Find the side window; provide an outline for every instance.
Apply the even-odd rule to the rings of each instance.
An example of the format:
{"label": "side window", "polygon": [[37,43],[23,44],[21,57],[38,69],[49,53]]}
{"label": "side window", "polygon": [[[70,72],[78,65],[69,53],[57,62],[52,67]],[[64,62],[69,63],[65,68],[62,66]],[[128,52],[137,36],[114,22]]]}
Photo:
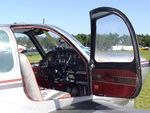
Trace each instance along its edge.
{"label": "side window", "polygon": [[12,50],[9,38],[6,32],[0,30],[0,73],[8,72],[9,71],[13,68],[14,64],[12,52]]}
{"label": "side window", "polygon": [[15,33],[16,40],[18,45],[18,50],[19,52],[23,52],[28,58],[31,64],[34,64],[39,62],[42,58],[41,56],[32,42],[28,36],[24,34],[19,33]]}

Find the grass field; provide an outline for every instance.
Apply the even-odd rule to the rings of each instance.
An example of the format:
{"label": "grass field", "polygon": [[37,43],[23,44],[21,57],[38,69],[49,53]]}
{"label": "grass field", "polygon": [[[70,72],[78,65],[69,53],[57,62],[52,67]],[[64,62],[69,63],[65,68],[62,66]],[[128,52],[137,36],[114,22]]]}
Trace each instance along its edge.
{"label": "grass field", "polygon": [[135,99],[135,108],[141,109],[145,109],[150,110],[150,73],[145,81],[139,96]]}
{"label": "grass field", "polygon": [[[145,81],[144,80],[144,84],[141,91],[139,96],[135,99],[135,108],[141,109],[145,109],[150,110],[150,75],[149,73]],[[142,56],[146,58],[148,60],[150,60],[150,51],[142,51],[140,52]]]}
{"label": "grass field", "polygon": [[42,58],[41,57],[39,54],[34,54],[36,55],[32,55],[28,56],[28,58],[30,62],[31,63],[35,63],[39,62]]}
{"label": "grass field", "polygon": [[142,50],[144,51],[140,51],[140,54],[145,58],[150,61],[150,51],[146,50]]}

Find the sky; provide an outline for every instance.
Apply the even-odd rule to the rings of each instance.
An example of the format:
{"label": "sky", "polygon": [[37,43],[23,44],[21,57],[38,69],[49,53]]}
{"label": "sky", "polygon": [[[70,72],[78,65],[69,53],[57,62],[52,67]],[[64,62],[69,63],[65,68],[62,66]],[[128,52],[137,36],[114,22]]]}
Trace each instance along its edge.
{"label": "sky", "polygon": [[90,32],[90,24],[89,11],[95,8],[104,6],[108,7],[112,7],[116,8],[120,10],[128,17],[132,24],[137,34],[150,34],[150,0],[2,0],[0,6],[0,15],[1,13],[0,20],[0,24],[12,24],[16,22],[17,23],[25,23],[42,24],[43,18],[45,18],[45,23],[47,24],[54,25],[63,29],[71,34],[75,34],[82,33],[89,34]]}

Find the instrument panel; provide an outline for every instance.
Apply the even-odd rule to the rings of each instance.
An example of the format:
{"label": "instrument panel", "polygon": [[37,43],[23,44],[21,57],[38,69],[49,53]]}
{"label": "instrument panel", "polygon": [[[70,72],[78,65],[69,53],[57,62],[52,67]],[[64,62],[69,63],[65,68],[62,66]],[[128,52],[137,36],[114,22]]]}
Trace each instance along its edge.
{"label": "instrument panel", "polygon": [[60,48],[56,48],[53,50],[49,51],[46,55],[46,56],[39,64],[41,68],[40,75],[52,80],[55,83],[76,83],[76,82],[81,80],[86,81],[86,73],[84,63],[80,56],[71,48],[62,48],[58,47]]}

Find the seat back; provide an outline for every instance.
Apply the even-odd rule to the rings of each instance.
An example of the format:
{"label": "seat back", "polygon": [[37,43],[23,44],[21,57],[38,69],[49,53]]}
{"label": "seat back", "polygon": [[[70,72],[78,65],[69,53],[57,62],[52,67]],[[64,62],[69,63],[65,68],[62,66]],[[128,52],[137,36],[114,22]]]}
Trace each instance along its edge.
{"label": "seat back", "polygon": [[40,90],[37,83],[35,76],[30,63],[28,59],[25,55],[20,53],[19,55],[20,59],[20,64],[22,76],[24,84],[25,91],[27,96],[32,100],[37,101],[41,101],[43,100],[41,94]]}

